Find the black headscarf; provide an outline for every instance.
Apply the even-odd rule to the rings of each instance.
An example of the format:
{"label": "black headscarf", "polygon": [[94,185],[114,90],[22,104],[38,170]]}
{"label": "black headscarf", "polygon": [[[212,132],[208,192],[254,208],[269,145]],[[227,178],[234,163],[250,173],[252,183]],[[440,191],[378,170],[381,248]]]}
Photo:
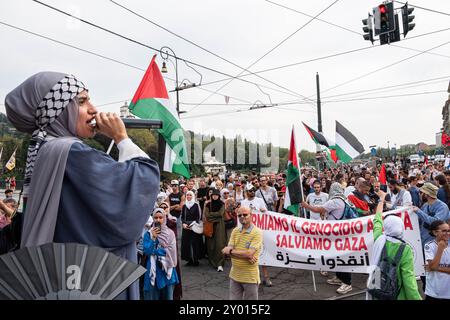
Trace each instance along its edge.
{"label": "black headscarf", "polygon": [[[220,199],[220,191],[216,189],[215,188],[211,196],[210,208],[210,212],[217,212],[221,209],[224,204]],[[211,197],[214,195],[218,195],[219,197],[219,199],[217,200],[215,200]]]}

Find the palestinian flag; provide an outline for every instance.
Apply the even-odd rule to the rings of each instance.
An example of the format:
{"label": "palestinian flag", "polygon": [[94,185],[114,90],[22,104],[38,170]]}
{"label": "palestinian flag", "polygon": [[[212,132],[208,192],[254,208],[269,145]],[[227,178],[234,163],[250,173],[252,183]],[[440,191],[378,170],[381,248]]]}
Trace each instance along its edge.
{"label": "palestinian flag", "polygon": [[[171,104],[163,78],[159,69],[155,61],[156,55],[155,54],[129,106],[130,112],[141,119],[163,120],[163,128],[157,130],[164,138],[166,142],[166,151],[169,149],[169,154],[166,152],[164,170],[184,176],[186,178],[190,178],[188,159],[184,136],[184,132],[180,124],[177,112],[174,106]],[[167,161],[174,161],[168,168]]]}
{"label": "palestinian flag", "polygon": [[338,159],[335,148],[335,143],[328,139],[322,134],[314,130],[313,129],[302,122],[302,123],[310,136],[315,143],[318,144],[322,145],[328,148],[327,153],[327,155],[330,161],[334,161],[336,163]]}
{"label": "palestinian flag", "polygon": [[355,207],[357,212],[360,217],[370,214],[370,209],[368,203],[364,200],[360,198],[356,195],[353,193],[347,197],[350,203],[351,202]]}
{"label": "palestinian flag", "polygon": [[387,185],[386,170],[385,166],[386,165],[382,164],[378,179],[380,183],[380,185]]}
{"label": "palestinian flag", "polygon": [[332,162],[337,163],[338,159],[338,155],[337,157],[335,146],[331,146],[327,151],[327,155],[330,161],[334,161]]}
{"label": "palestinian flag", "polygon": [[295,145],[294,126],[292,129],[288,161],[286,175],[286,189],[284,205],[284,209],[288,210],[295,216],[299,216],[299,205],[302,201],[302,189],[300,180],[300,176],[299,163]]}
{"label": "palestinian flag", "polygon": [[334,145],[334,143],[328,139],[322,134],[314,130],[302,122],[302,123],[309,134],[313,140],[316,144],[320,144],[328,148],[329,148]]}
{"label": "palestinian flag", "polygon": [[364,152],[364,147],[352,133],[346,129],[343,125],[336,121],[336,152],[337,156],[342,162],[347,163],[349,162],[363,152]]}

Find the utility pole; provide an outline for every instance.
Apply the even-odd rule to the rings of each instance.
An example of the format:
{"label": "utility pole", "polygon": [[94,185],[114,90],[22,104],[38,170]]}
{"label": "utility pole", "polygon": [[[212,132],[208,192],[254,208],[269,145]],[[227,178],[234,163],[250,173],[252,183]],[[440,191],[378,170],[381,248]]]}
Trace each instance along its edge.
{"label": "utility pole", "polygon": [[[320,90],[319,79],[319,75],[317,71],[316,75],[316,79],[317,97],[317,102],[318,122],[318,131],[319,133],[323,133],[322,130],[322,124],[321,109]],[[318,144],[316,144],[316,153],[321,156],[321,146]],[[318,168],[320,171],[320,164],[322,159],[321,157],[317,159],[318,164]]]}
{"label": "utility pole", "polygon": [[320,90],[319,78],[319,74],[317,72],[316,74],[316,78],[317,96],[317,102],[318,120],[318,131],[319,133],[323,133],[322,128],[322,124],[321,109]]}

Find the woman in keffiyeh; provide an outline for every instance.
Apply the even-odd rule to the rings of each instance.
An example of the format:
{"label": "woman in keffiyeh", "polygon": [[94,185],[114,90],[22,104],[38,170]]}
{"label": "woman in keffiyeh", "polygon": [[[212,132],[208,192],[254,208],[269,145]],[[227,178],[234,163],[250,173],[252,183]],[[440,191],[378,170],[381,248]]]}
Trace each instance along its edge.
{"label": "woman in keffiyeh", "polygon": [[[83,83],[71,75],[54,72],[41,72],[30,77],[6,96],[5,105],[8,119],[18,130],[32,135],[28,150],[25,177],[24,196],[26,202],[21,243],[21,247],[38,246],[49,242],[70,243],[80,243],[101,247],[131,261],[136,262],[137,257],[135,244],[154,205],[159,187],[159,172],[157,164],[128,138],[123,122],[117,115],[108,113],[98,113],[95,107],[90,103],[88,91]],[[89,138],[95,136],[96,130],[114,140],[119,150],[119,161],[115,161],[110,156],[83,143],[79,138]],[[137,282],[117,298],[122,299],[139,299]],[[95,118],[98,127],[93,127],[89,124]]]}

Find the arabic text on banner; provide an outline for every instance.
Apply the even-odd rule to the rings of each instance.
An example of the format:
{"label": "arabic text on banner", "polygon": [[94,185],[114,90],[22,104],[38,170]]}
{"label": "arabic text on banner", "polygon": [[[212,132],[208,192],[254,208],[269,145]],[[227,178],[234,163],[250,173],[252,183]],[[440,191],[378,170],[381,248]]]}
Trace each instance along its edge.
{"label": "arabic text on banner", "polygon": [[[374,240],[373,235],[373,223],[374,215],[350,220],[309,220],[269,211],[265,213],[257,212],[252,215],[253,223],[263,231],[264,245],[259,264],[271,266],[314,270],[362,273],[368,273]],[[416,275],[424,275],[423,258],[418,219],[416,214],[409,208],[402,208],[383,213],[383,215],[395,213],[401,217],[405,226],[405,242],[409,244],[413,250],[415,271]]]}

